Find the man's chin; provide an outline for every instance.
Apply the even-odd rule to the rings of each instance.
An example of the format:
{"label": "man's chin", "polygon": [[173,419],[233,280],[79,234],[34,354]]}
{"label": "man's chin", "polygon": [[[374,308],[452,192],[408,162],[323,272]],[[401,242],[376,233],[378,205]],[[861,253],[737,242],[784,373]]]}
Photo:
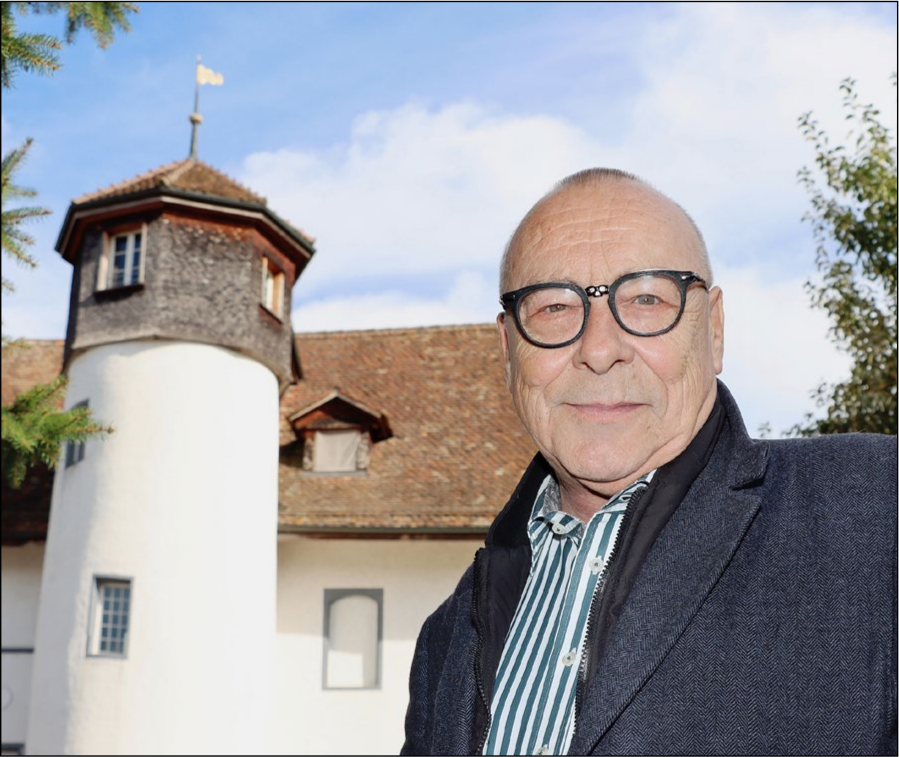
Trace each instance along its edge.
{"label": "man's chin", "polygon": [[620,448],[599,451],[594,448],[579,454],[573,454],[565,460],[559,458],[559,464],[571,478],[592,492],[605,495],[609,493],[613,494],[645,473],[645,468],[648,461],[641,456],[635,455],[623,456]]}

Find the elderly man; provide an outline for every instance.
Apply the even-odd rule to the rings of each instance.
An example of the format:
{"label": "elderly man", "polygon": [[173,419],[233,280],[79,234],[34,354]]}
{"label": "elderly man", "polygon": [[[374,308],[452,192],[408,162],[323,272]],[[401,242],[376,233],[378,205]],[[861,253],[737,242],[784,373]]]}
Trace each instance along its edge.
{"label": "elderly man", "polygon": [[502,262],[499,332],[513,405],[540,449],[453,595],[424,623],[411,672],[404,754],[762,754],[887,753],[896,751],[895,560],[896,438],[863,435],[769,442],[750,440],[732,397],[716,378],[723,365],[723,293],[714,285],[703,241],[694,223],[679,206],[635,177],[612,169],[593,169],[569,177],[535,205],[515,231]]}

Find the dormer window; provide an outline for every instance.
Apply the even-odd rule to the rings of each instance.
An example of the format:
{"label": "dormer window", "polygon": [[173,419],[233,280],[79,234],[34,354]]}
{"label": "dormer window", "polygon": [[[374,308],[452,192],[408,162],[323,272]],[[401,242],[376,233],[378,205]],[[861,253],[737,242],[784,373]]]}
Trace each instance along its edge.
{"label": "dormer window", "polygon": [[284,273],[267,257],[262,258],[262,268],[263,272],[262,281],[261,304],[270,312],[278,318],[283,320],[284,280]]}
{"label": "dormer window", "polygon": [[98,269],[98,290],[102,291],[138,285],[144,281],[144,254],[146,235],[145,225],[134,229],[117,232],[107,232],[104,236],[104,251]]}
{"label": "dormer window", "polygon": [[[288,419],[297,437],[297,442],[288,445],[294,450],[302,452],[293,459],[302,458],[302,469],[310,475],[333,475],[364,474],[370,464],[373,445],[390,438],[393,434],[386,416],[335,390],[320,400],[290,415]],[[286,451],[288,456],[297,454],[292,451]]]}

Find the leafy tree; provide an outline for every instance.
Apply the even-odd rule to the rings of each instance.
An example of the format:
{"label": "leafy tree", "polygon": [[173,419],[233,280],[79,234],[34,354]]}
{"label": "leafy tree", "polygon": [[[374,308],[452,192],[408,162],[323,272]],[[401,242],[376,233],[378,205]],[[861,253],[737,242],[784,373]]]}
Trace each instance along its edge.
{"label": "leafy tree", "polygon": [[[807,416],[805,424],[794,428],[792,433],[804,435],[857,431],[897,434],[897,162],[895,136],[880,122],[878,110],[859,101],[854,80],[846,79],[840,85],[847,120],[851,123],[855,144],[832,146],[826,133],[808,112],[799,118],[800,133],[815,147],[818,174],[804,167],[798,177],[810,196],[812,209],[803,218],[811,223],[817,246],[816,262],[822,280],[805,284],[815,306],[825,309],[832,321],[830,337],[853,358],[850,378],[837,384],[821,384],[814,393],[820,407],[827,407],[827,417],[819,421]],[[826,186],[819,186],[819,175]],[[896,73],[891,80],[896,87]]]}
{"label": "leafy tree", "polygon": [[[60,412],[58,408],[68,380],[61,376],[47,385],[39,385],[21,394],[11,403],[2,407],[2,445],[0,457],[4,479],[13,487],[19,487],[29,469],[41,461],[52,469],[59,459],[61,446],[67,442],[77,443],[113,430],[94,422],[87,408],[82,407]],[[18,33],[13,10],[21,14],[66,12],[65,41],[70,44],[81,27],[88,29],[101,47],[105,48],[112,40],[117,29],[130,30],[127,14],[137,11],[136,3],[114,2],[5,2],[0,5],[0,18],[2,22],[0,76],[4,90],[10,87],[17,71],[51,74],[60,68],[57,53],[63,45],[56,37],[44,34]],[[27,250],[35,241],[21,228],[24,222],[49,213],[46,209],[37,206],[12,208],[7,204],[35,196],[35,192],[17,185],[14,178],[32,143],[30,137],[23,145],[7,154],[2,161],[2,250],[18,262],[34,267],[36,263]],[[3,351],[28,348],[21,340],[12,343],[3,336]],[[4,278],[1,285],[4,291],[12,291],[12,284]]]}

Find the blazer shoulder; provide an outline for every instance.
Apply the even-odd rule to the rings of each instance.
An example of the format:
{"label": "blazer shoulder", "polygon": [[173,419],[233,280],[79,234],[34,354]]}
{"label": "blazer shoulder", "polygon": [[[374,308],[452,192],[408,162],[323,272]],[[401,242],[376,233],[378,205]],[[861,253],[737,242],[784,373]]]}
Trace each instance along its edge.
{"label": "blazer shoulder", "polygon": [[772,440],[767,442],[769,450],[768,467],[764,485],[768,496],[792,504],[791,509],[800,508],[814,514],[816,518],[842,520],[846,518],[868,520],[874,516],[883,525],[895,522],[897,507],[897,437],[877,434],[839,434],[803,439]]}

